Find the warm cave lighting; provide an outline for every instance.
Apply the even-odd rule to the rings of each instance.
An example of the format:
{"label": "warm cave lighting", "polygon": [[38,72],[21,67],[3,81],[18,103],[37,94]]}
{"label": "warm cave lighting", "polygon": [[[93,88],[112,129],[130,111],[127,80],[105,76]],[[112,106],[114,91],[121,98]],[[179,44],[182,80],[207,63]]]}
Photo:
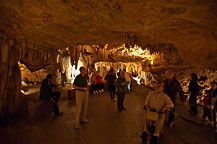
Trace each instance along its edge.
{"label": "warm cave lighting", "polygon": [[21,93],[25,94],[24,90],[21,90]]}
{"label": "warm cave lighting", "polygon": [[153,65],[153,59],[151,62],[151,65]]}

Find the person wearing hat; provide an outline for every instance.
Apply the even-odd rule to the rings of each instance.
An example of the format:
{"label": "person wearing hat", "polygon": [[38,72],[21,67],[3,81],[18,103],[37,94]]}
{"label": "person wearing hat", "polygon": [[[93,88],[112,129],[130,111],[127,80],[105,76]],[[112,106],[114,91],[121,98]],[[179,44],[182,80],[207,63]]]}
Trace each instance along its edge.
{"label": "person wearing hat", "polygon": [[146,118],[148,113],[146,112],[150,110],[158,113],[158,119],[156,122],[156,126],[155,130],[154,135],[151,139],[152,143],[156,143],[157,140],[160,135],[160,132],[163,126],[164,121],[165,117],[165,111],[170,109],[174,107],[174,105],[172,101],[168,95],[163,92],[164,88],[164,84],[163,82],[159,82],[156,87],[156,90],[149,92],[148,96],[147,97],[144,105],[144,109],[146,109],[145,116],[144,128],[143,135],[142,134],[143,141],[146,141],[147,135],[147,118]]}

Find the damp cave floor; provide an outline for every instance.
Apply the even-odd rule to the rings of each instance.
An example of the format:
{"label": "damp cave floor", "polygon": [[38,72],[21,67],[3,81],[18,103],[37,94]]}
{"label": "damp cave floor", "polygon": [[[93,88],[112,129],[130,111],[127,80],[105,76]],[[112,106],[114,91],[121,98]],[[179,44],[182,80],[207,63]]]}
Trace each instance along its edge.
{"label": "damp cave floor", "polygon": [[[65,100],[60,106],[60,110],[65,113],[59,117],[55,117],[51,114],[44,120],[33,123],[23,121],[11,127],[5,128],[0,128],[0,143],[3,144],[141,144],[141,140],[140,136],[143,129],[143,114],[144,112],[143,107],[145,100],[145,98],[150,90],[148,88],[141,86],[136,86],[130,94],[126,94],[125,103],[126,111],[118,112],[117,109],[116,102],[111,102],[109,96],[108,92],[97,95],[90,94],[88,113],[88,118],[90,122],[86,124],[82,124],[79,129],[74,129],[75,123],[74,119],[75,113],[75,104],[73,100]],[[210,129],[181,119],[176,118],[174,127],[170,128],[165,125],[163,130],[163,134],[159,140],[159,144],[212,144],[217,143],[217,134]],[[177,106],[176,112],[181,115],[198,123],[199,123],[201,115],[201,109],[199,115],[193,117],[188,114],[188,108],[185,106]]]}

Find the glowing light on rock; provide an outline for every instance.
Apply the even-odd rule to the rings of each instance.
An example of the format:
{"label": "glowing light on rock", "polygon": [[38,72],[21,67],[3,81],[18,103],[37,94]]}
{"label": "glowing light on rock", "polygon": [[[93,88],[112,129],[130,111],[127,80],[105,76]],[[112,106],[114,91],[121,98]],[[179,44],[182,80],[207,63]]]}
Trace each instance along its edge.
{"label": "glowing light on rock", "polygon": [[21,93],[25,94],[26,93],[22,90],[21,89]]}

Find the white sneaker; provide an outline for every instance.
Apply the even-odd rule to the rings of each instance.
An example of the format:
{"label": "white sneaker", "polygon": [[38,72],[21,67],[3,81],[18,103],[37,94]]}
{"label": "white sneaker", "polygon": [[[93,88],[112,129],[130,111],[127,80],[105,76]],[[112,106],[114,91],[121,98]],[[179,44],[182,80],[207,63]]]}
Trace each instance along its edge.
{"label": "white sneaker", "polygon": [[90,121],[88,119],[85,119],[80,122],[87,123]]}
{"label": "white sneaker", "polygon": [[75,128],[78,129],[80,127],[80,123],[76,122],[75,124]]}

